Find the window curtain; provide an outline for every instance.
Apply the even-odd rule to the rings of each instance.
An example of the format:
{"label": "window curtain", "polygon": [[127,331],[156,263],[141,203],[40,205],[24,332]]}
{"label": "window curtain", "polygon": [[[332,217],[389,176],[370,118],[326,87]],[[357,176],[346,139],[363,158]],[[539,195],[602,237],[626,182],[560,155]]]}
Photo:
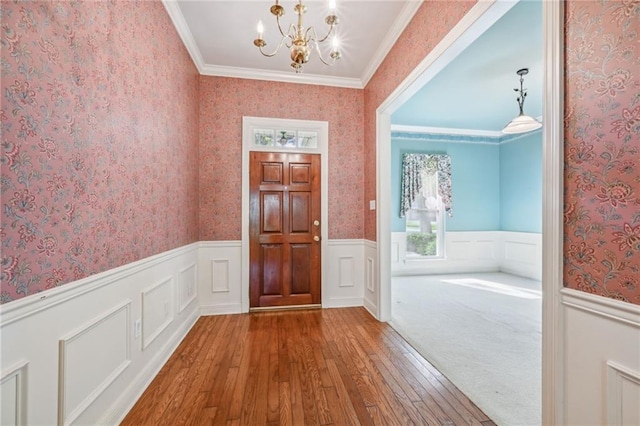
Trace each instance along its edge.
{"label": "window curtain", "polygon": [[449,217],[453,217],[452,204],[451,177],[451,161],[449,155],[437,155],[414,153],[405,153],[403,157],[401,183],[401,199],[400,216],[405,217],[406,212],[410,210],[412,204],[422,187],[422,172],[425,171],[429,174],[437,174],[438,188],[438,193],[442,199],[445,210]]}

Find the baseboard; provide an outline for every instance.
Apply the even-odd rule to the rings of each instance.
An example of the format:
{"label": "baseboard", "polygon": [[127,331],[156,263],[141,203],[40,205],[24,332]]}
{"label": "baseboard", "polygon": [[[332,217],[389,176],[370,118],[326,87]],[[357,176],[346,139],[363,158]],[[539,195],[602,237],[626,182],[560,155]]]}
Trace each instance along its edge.
{"label": "baseboard", "polygon": [[358,307],[363,306],[363,297],[353,297],[351,298],[333,298],[326,301],[325,302],[322,307],[325,308],[331,308],[354,307]]}
{"label": "baseboard", "polygon": [[221,315],[230,314],[238,314],[242,313],[241,304],[237,303],[235,304],[224,304],[216,305],[200,306],[200,315],[203,316]]}
{"label": "baseboard", "polygon": [[378,318],[378,311],[377,306],[373,303],[366,299],[363,300],[363,305],[366,310],[375,318]]}
{"label": "baseboard", "polygon": [[122,395],[113,405],[112,409],[107,412],[104,417],[99,420],[97,424],[111,425],[120,424],[166,363],[200,317],[198,309],[196,307],[183,324],[167,341],[163,347],[145,367],[135,380],[122,394]]}

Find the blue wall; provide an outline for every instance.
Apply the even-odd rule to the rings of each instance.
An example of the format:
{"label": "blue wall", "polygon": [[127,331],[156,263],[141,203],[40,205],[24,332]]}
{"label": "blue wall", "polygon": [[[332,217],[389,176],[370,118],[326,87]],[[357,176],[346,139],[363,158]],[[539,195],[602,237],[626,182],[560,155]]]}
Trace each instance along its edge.
{"label": "blue wall", "polygon": [[436,154],[447,154],[451,156],[452,172],[453,218],[446,217],[445,231],[486,231],[501,230],[519,232],[541,232],[542,168],[542,132],[538,132],[499,144],[495,143],[463,143],[410,140],[392,138],[391,151],[392,219],[391,232],[405,232],[405,220],[399,216],[401,186],[400,179],[402,156],[405,152],[418,152]]}
{"label": "blue wall", "polygon": [[391,154],[392,220],[391,228],[393,232],[405,232],[405,219],[401,218],[399,212],[400,208],[401,174],[402,155],[406,152],[417,152],[435,154],[447,154],[451,155],[452,172],[453,218],[446,217],[445,231],[500,230],[500,224],[499,145],[485,143],[471,144],[392,139]]}
{"label": "blue wall", "polygon": [[542,132],[536,132],[532,134],[513,141],[501,144],[499,153],[500,165],[500,229],[507,231],[542,233]]}

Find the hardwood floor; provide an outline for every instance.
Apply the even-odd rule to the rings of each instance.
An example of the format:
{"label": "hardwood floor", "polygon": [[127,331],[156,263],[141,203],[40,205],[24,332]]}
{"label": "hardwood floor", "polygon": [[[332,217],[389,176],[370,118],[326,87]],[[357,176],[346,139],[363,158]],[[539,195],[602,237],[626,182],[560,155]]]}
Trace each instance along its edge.
{"label": "hardwood floor", "polygon": [[124,420],[121,425],[206,425],[210,424],[249,425],[467,425],[486,426],[495,424],[447,379],[425,360],[388,325],[377,321],[363,308],[269,312],[235,315],[201,317]]}

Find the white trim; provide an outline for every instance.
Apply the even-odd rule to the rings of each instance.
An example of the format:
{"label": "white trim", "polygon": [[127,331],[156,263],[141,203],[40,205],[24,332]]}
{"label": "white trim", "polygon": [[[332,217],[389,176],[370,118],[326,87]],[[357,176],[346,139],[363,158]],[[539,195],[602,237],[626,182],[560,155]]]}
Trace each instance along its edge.
{"label": "white trim", "polygon": [[157,306],[152,306],[147,296],[149,295],[161,287],[168,285],[170,295],[174,295],[174,276],[169,276],[156,283],[146,288],[141,291],[141,299],[142,337],[142,350],[145,350],[174,320],[174,313],[173,304],[168,301],[165,301],[166,305],[162,308],[171,310],[165,313],[164,321],[156,327],[156,329],[149,333],[146,329],[146,314],[154,308],[158,310]]}
{"label": "white trim", "polygon": [[[179,307],[178,310],[178,314],[182,313],[187,307],[190,304],[198,297],[198,281],[197,264],[194,262],[183,268],[178,271],[178,303]],[[194,287],[190,287],[187,289],[193,292],[190,296],[187,293],[187,298],[183,301],[183,295],[185,283],[185,279],[184,276],[186,272],[192,270],[193,270],[193,280],[190,284]]]}
{"label": "white trim", "polygon": [[[230,291],[229,274],[229,265],[230,261],[228,258],[220,259],[210,259],[211,271],[211,293],[227,293]],[[216,278],[217,265],[221,265],[224,271],[225,280],[223,281]],[[220,281],[223,285],[216,286]]]}
{"label": "white trim", "polygon": [[365,69],[360,79],[361,84],[361,88],[365,87],[373,76],[407,26],[411,21],[416,13],[422,5],[423,0],[408,1],[405,5],[387,33],[385,37],[379,45],[371,60]]}
{"label": "white trim", "polygon": [[419,126],[403,125],[391,124],[391,131],[399,132],[416,133],[441,134],[446,135],[476,136],[480,136],[496,138],[500,138],[504,136],[503,132],[497,131],[470,129],[463,129],[451,128],[435,127]]}
{"label": "white trim", "polygon": [[429,81],[433,78],[492,25],[518,2],[503,0],[480,0],[470,9],[456,25],[387,98],[378,108],[379,114],[391,114],[415,94]]}
{"label": "white trim", "polygon": [[306,84],[350,88],[363,89],[361,81],[357,78],[335,77],[322,75],[301,73],[297,74],[290,71],[286,72],[261,69],[234,67],[205,64],[200,70],[201,75],[259,80],[281,82],[296,84]]}
{"label": "white trim", "polygon": [[378,300],[378,320],[389,321],[391,317],[390,262],[390,204],[390,162],[391,127],[390,118],[391,114],[412,96],[431,79],[512,7],[516,2],[488,0],[478,2],[471,9],[388,97],[376,110],[376,141],[377,197],[378,201],[377,218],[379,295]]}
{"label": "white trim", "polygon": [[48,290],[44,293],[34,294],[12,302],[8,304],[0,305],[0,328],[12,323],[71,300],[75,298],[133,275],[151,267],[163,263],[172,258],[198,249],[199,243],[196,242],[164,252],[84,278],[63,286]]}
{"label": "white trim", "polygon": [[241,247],[242,245],[242,240],[221,240],[219,241],[199,241],[199,248],[220,248]]}
{"label": "white trim", "polygon": [[203,316],[219,315],[232,314],[236,314],[243,313],[242,306],[241,304],[220,304],[218,305],[200,306],[200,315]]}
{"label": "white trim", "polygon": [[0,388],[4,382],[11,378],[15,378],[16,382],[15,395],[15,425],[28,425],[27,417],[28,411],[27,405],[28,401],[28,361],[23,361],[3,371],[0,377]]}
{"label": "white trim", "polygon": [[200,74],[202,74],[204,69],[204,62],[199,49],[178,4],[178,0],[161,0],[169,16],[173,23],[175,28]]}
{"label": "white trim", "polygon": [[[636,408],[638,403],[636,399],[638,395],[625,397],[624,392],[624,381],[634,385],[639,390],[636,392],[640,393],[640,373],[611,361],[607,361],[607,418],[608,420],[607,425],[616,426],[622,426],[626,423],[623,414],[625,407],[624,400],[636,400]],[[640,418],[640,410],[636,409],[636,419]]]}
{"label": "white trim", "polygon": [[316,131],[318,135],[318,144],[316,149],[295,149],[295,148],[280,150],[274,147],[269,147],[266,151],[295,153],[296,152],[321,154],[321,223],[320,227],[321,245],[321,298],[327,288],[326,275],[328,232],[328,191],[329,157],[328,152],[329,124],[325,121],[299,120],[243,116],[242,129],[242,213],[242,251],[241,266],[242,270],[241,277],[241,312],[249,312],[250,301],[249,296],[249,271],[250,267],[249,248],[249,194],[249,151],[263,150],[253,145],[253,129],[276,128]]}
{"label": "white trim", "polygon": [[543,1],[543,45],[544,59],[543,129],[542,240],[542,365],[542,424],[564,424],[564,344],[565,340],[563,314],[560,298],[560,291],[563,286],[563,228],[564,118],[564,1]]}
{"label": "white trim", "polygon": [[[562,175],[563,153],[563,37],[563,1],[543,1],[543,22],[545,65],[544,87],[546,100],[543,115],[544,128],[543,139],[543,295],[542,330],[543,374],[542,424],[563,424],[564,393],[562,340],[563,336],[559,291],[562,285],[562,216],[563,184]],[[411,97],[474,40],[509,10],[516,2],[488,0],[478,2],[387,98],[376,110],[376,140],[377,196],[378,202],[377,217],[379,297],[376,317],[382,321],[389,321],[391,310],[390,283],[390,188],[390,115]]]}
{"label": "white trim", "polygon": [[[120,375],[131,364],[130,323],[132,301],[127,299],[81,328],[59,339],[59,364],[58,387],[58,425],[68,425],[73,423],[75,419],[83,413]],[[124,310],[126,319],[122,337],[124,338],[125,344],[125,359],[96,387],[69,413],[67,412],[70,407],[67,407],[67,373],[70,367],[67,363],[69,346],[73,342],[122,310]]]}
{"label": "white trim", "polygon": [[375,73],[386,56],[420,7],[423,0],[411,1],[406,3],[379,46],[360,78],[354,77],[341,77],[313,74],[294,74],[290,72],[206,64],[179,6],[177,0],[161,0],[174,26],[200,75],[227,77],[291,83],[296,84],[307,84],[348,88],[363,89]]}
{"label": "white trim", "polygon": [[638,328],[640,328],[640,305],[636,305],[572,289],[564,288],[560,292],[563,305],[596,315],[605,318]]}

